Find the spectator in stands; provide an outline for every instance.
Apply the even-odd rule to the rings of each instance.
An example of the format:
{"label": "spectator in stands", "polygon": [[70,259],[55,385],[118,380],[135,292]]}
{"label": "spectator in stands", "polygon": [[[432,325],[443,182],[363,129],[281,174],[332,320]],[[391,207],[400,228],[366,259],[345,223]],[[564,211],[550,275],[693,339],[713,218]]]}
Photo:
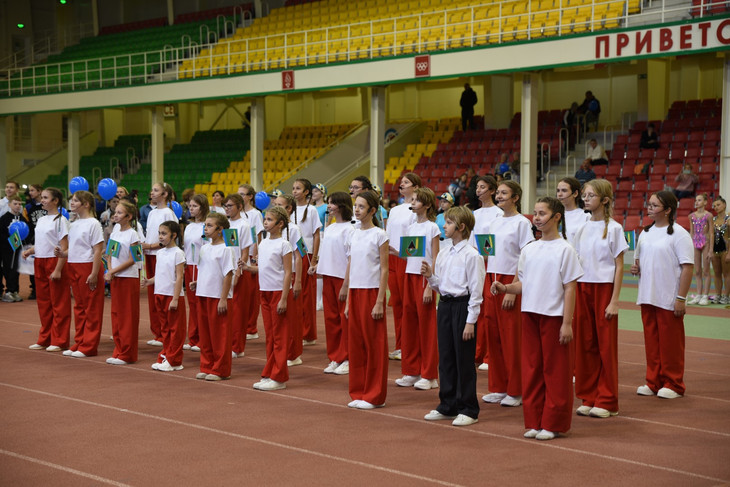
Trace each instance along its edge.
{"label": "spectator in stands", "polygon": [[[515,151],[512,155],[511,163],[510,161],[509,166],[509,171],[511,174],[511,180],[520,183],[520,166],[519,153]],[[538,174],[538,179],[540,180],[542,179],[540,174]]]}
{"label": "spectator in stands", "polygon": [[578,109],[578,113],[584,115],[586,122],[587,129],[592,123],[597,131],[598,127],[598,122],[601,109],[599,100],[595,97],[591,91],[587,91],[585,94],[585,99]]}
{"label": "spectator in stands", "polygon": [[471,210],[476,209],[480,207],[480,203],[476,194],[476,188],[478,176],[475,172],[473,168],[469,167],[467,170],[467,181],[469,181],[468,188],[466,194],[467,204]]}
{"label": "spectator in stands", "polygon": [[589,141],[590,147],[586,154],[586,159],[583,161],[589,163],[593,166],[600,165],[608,165],[608,160],[607,156],[603,147],[598,144],[596,139],[594,138]]}
{"label": "spectator in stands", "polygon": [[582,185],[591,180],[596,179],[596,173],[592,169],[592,164],[588,161],[584,161],[580,168],[575,172],[575,177]]}
{"label": "spectator in stands", "polygon": [[449,191],[453,196],[455,203],[458,205],[462,204],[462,199],[466,193],[468,181],[467,177],[467,173],[463,173],[459,178],[449,185]]}
{"label": "spectator in stands", "polygon": [[656,131],[653,123],[650,123],[644,131],[642,131],[640,142],[640,148],[655,149],[659,148],[659,144],[658,135]]}
{"label": "spectator in stands", "polygon": [[466,83],[460,99],[462,126],[464,133],[467,129],[467,123],[469,128],[473,130],[475,129],[474,114],[474,107],[478,101],[476,93],[473,90],[468,83]]}
{"label": "spectator in stands", "polygon": [[578,111],[578,106],[577,102],[573,102],[570,108],[565,110],[562,121],[562,125],[568,132],[568,137],[563,140],[565,150],[573,149],[575,147],[576,135],[576,131]]}
{"label": "spectator in stands", "polygon": [[675,182],[678,183],[673,190],[674,195],[679,199],[693,197],[695,194],[695,185],[698,183],[699,179],[697,175],[693,173],[692,167],[689,162],[685,162],[682,172],[675,177]]}

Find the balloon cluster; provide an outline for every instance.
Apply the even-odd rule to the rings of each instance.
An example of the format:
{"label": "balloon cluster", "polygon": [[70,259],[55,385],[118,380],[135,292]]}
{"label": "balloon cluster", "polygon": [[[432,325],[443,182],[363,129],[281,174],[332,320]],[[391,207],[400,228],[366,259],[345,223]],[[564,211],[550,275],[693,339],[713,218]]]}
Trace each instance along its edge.
{"label": "balloon cluster", "polygon": [[20,221],[15,221],[9,225],[8,230],[10,236],[16,232],[19,234],[21,241],[27,238],[29,234],[29,227],[26,222]]}

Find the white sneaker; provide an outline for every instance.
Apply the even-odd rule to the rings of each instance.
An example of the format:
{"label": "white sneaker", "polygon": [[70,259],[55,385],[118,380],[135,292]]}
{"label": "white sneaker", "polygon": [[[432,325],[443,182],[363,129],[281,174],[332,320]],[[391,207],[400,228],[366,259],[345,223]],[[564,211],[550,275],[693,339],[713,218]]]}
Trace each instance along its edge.
{"label": "white sneaker", "polygon": [[395,382],[398,386],[405,387],[411,387],[415,384],[420,380],[420,376],[404,375],[403,377],[395,380]]}
{"label": "white sneaker", "polygon": [[580,416],[589,416],[592,408],[591,406],[583,405],[576,409],[576,414]]}
{"label": "white sneaker", "polygon": [[355,407],[358,409],[368,410],[377,408],[381,408],[384,407],[384,404],[378,405],[374,405],[366,401],[362,400],[360,400],[358,404]]}
{"label": "white sneaker", "polygon": [[488,363],[483,363],[478,366],[478,370],[483,371],[488,371],[489,367]]}
{"label": "white sneaker", "polygon": [[183,365],[173,366],[166,361],[165,361],[160,364],[158,364],[157,370],[160,371],[166,372],[183,370]]}
{"label": "white sneaker", "polygon": [[349,361],[345,360],[334,370],[334,374],[337,375],[348,375],[349,373]]}
{"label": "white sneaker", "polygon": [[73,352],[73,351],[69,349],[62,352],[62,355],[65,356],[71,356]]}
{"label": "white sneaker", "polygon": [[55,345],[51,345],[45,349],[48,352],[58,352],[62,350],[61,347]]}
{"label": "white sneaker", "polygon": [[556,433],[543,429],[534,437],[538,440],[551,440],[555,438],[556,437]]}
{"label": "white sneaker", "polygon": [[200,352],[200,347],[196,345],[197,346],[191,346],[190,349],[191,351],[196,352]]}
{"label": "white sneaker", "polygon": [[266,382],[262,384],[258,387],[258,390],[266,391],[270,391],[281,390],[286,388],[286,384],[282,382],[278,382],[272,379],[271,379]]}
{"label": "white sneaker", "polygon": [[637,388],[637,395],[648,396],[654,396],[655,394],[648,385],[642,385]]}
{"label": "white sneaker", "polygon": [[36,343],[28,347],[31,350],[41,350],[47,348],[41,345]]}
{"label": "white sneaker", "polygon": [[336,361],[331,361],[327,367],[322,371],[326,374],[333,374],[339,365]]}
{"label": "white sneaker", "polygon": [[316,340],[303,340],[303,346],[312,346],[316,344]]}
{"label": "white sneaker", "polygon": [[321,301],[317,301],[316,308],[317,311],[319,311],[323,310],[323,302]]}
{"label": "white sneaker", "polygon": [[469,417],[469,416],[462,414],[460,414],[453,420],[452,425],[457,426],[466,426],[474,424],[478,422],[478,419]]}
{"label": "white sneaker", "polygon": [[523,435],[525,438],[532,439],[536,438],[539,433],[539,431],[535,429],[531,429],[526,432]]}
{"label": "white sneaker", "polygon": [[700,301],[701,297],[699,294],[695,294],[695,295],[685,303],[688,305],[694,305],[698,303]]}
{"label": "white sneaker", "polygon": [[516,407],[521,405],[522,404],[522,400],[521,396],[513,396],[507,395],[507,396],[503,398],[500,402],[501,406],[510,407]]}
{"label": "white sneaker", "polygon": [[484,395],[482,398],[483,401],[489,403],[499,403],[508,395],[505,393],[491,393]]}
{"label": "white sneaker", "polygon": [[[235,353],[237,352],[232,351],[232,358],[234,359],[239,357],[239,354]],[[243,355],[242,353],[241,356]]]}
{"label": "white sneaker", "polygon": [[660,389],[659,390],[656,395],[661,398],[668,399],[674,399],[684,397],[671,389],[666,387],[664,387]]}
{"label": "white sneaker", "polygon": [[401,360],[401,350],[399,349],[397,350],[395,350],[389,353],[389,359],[392,360]]}
{"label": "white sneaker", "polygon": [[12,293],[14,301],[15,302],[20,302],[24,300],[20,297],[20,296],[18,292],[13,292],[15,293]]}
{"label": "white sneaker", "polygon": [[263,378],[259,381],[253,384],[253,388],[258,390],[263,384],[271,380],[270,378],[266,377],[267,378]]}
{"label": "white sneaker", "polygon": [[253,333],[255,334],[246,334],[246,340],[254,340],[259,338],[259,334],[257,333]]}
{"label": "white sneaker", "polygon": [[163,345],[163,343],[162,342],[158,340],[153,339],[147,341],[147,344],[151,346],[162,347]]}
{"label": "white sneaker", "polygon": [[287,366],[289,367],[301,365],[303,362],[301,358],[301,355],[293,360],[287,360]]}
{"label": "white sneaker", "polygon": [[77,350],[71,353],[71,356],[75,358],[86,358],[87,356],[82,352]]}
{"label": "white sneaker", "polygon": [[151,365],[151,369],[156,370],[158,370],[159,366],[163,364],[156,362],[152,364]]}
{"label": "white sneaker", "polygon": [[445,415],[436,410],[431,410],[429,413],[424,416],[424,419],[428,421],[447,420],[453,420],[458,416],[451,416]]}
{"label": "white sneaker", "polygon": [[701,306],[706,306],[710,304],[709,299],[707,295],[703,295],[700,300],[698,304]]}
{"label": "white sneaker", "polygon": [[597,407],[593,407],[589,413],[591,417],[602,418],[607,418],[618,415],[618,411],[610,411],[606,409]]}
{"label": "white sneaker", "polygon": [[349,403],[348,403],[347,407],[350,408],[357,408],[359,403],[362,401],[360,400],[354,400]]}
{"label": "white sneaker", "polygon": [[428,379],[422,378],[416,382],[413,386],[416,389],[423,390],[427,390],[434,389],[438,388],[438,381],[435,379]]}
{"label": "white sneaker", "polygon": [[2,297],[2,301],[5,302],[9,303],[14,302],[14,298],[12,294],[13,293],[6,292]]}
{"label": "white sneaker", "polygon": [[111,357],[113,358],[109,358],[105,361],[109,364],[116,365],[127,365],[128,363],[120,359]]}
{"label": "white sneaker", "polygon": [[192,347],[188,344],[184,344],[183,346],[183,350],[190,350],[191,348]]}

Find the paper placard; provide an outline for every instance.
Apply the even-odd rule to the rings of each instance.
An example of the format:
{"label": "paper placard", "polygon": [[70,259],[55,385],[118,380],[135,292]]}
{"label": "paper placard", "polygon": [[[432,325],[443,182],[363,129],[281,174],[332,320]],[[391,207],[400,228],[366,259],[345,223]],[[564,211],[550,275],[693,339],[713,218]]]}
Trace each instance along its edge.
{"label": "paper placard", "polygon": [[485,256],[495,256],[495,234],[476,234],[475,237],[477,243],[477,247],[480,255]]}
{"label": "paper placard", "polygon": [[425,257],[426,252],[426,240],[425,236],[402,236],[400,242],[400,251],[399,256],[404,258],[413,257]]}
{"label": "paper placard", "polygon": [[634,251],[636,247],[636,234],[635,230],[630,230],[632,231],[626,231],[625,230],[624,235],[629,247],[628,250],[630,251]]}
{"label": "paper placard", "polygon": [[238,247],[239,245],[238,230],[234,228],[223,229],[223,236],[226,247]]}

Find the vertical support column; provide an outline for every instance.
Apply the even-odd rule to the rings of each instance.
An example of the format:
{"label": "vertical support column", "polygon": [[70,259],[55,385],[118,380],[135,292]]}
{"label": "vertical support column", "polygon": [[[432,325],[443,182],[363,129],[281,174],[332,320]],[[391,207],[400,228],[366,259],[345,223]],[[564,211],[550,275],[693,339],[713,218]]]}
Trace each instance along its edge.
{"label": "vertical support column", "polygon": [[100,29],[99,23],[98,6],[98,0],[92,0],[92,14],[93,30],[94,36],[98,36]]}
{"label": "vertical support column", "polygon": [[520,181],[523,191],[521,208],[523,213],[531,213],[536,199],[536,188],[538,157],[537,145],[538,141],[537,119],[538,115],[538,94],[540,75],[536,73],[527,73],[523,75],[522,88],[522,110],[520,164]]}
{"label": "vertical support column", "polygon": [[[637,80],[637,121],[645,121],[649,120],[649,107],[648,103],[649,91],[648,74],[645,72],[639,74]],[[642,64],[646,65],[645,60]]]}
{"label": "vertical support column", "polygon": [[174,1],[172,0],[167,0],[167,15],[168,25],[173,25],[174,23]]}
{"label": "vertical support column", "polygon": [[730,95],[730,58],[726,57],[724,62],[723,71],[723,90],[722,95],[723,103],[722,107],[721,126],[720,167],[719,174],[718,194],[727,196],[730,192]]}
{"label": "vertical support column", "polygon": [[4,190],[6,182],[8,178],[8,170],[9,150],[7,142],[6,129],[8,125],[6,121],[9,117],[0,117],[0,154],[6,162],[5,164],[0,164],[0,187]]}
{"label": "vertical support column", "polygon": [[659,120],[664,119],[669,107],[669,96],[668,92],[670,84],[670,61],[667,59],[649,59],[647,62],[647,69],[648,83],[651,88],[648,92],[648,120]]}
{"label": "vertical support column", "polygon": [[151,134],[151,180],[153,184],[164,180],[164,115],[162,106],[154,106],[151,110],[151,120],[150,124]]}
{"label": "vertical support column", "polygon": [[259,97],[252,100],[251,109],[250,157],[250,179],[251,183],[257,191],[266,190],[263,186],[263,157],[265,133],[265,97]]}
{"label": "vertical support column", "polygon": [[70,182],[72,178],[80,175],[79,165],[80,157],[80,151],[79,146],[80,142],[79,127],[79,115],[76,113],[71,113],[67,119],[67,154],[68,176],[68,181]]}
{"label": "vertical support column", "polygon": [[370,120],[370,172],[369,176],[371,181],[378,184],[382,187],[384,174],[384,149],[385,117],[386,113],[385,108],[386,89],[383,87],[374,87],[371,89]]}

